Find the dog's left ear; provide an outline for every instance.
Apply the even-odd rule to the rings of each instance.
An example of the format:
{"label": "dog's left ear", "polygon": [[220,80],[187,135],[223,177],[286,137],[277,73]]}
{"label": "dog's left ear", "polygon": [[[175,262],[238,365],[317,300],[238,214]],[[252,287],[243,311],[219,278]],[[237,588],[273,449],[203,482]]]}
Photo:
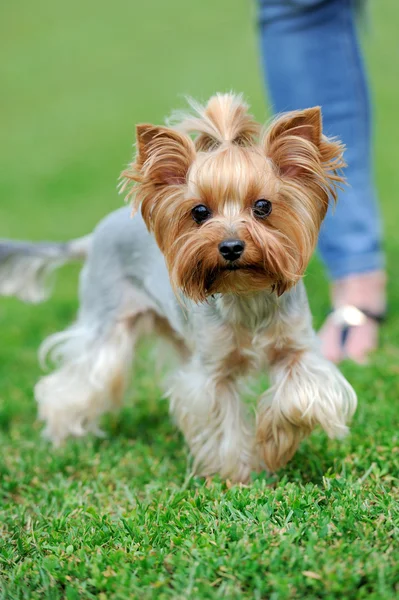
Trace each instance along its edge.
{"label": "dog's left ear", "polygon": [[304,175],[309,168],[309,162],[317,155],[322,139],[322,125],[321,112],[319,106],[309,109],[287,113],[277,117],[265,134],[263,142],[266,153],[276,166],[283,177],[295,177],[299,175]]}
{"label": "dog's left ear", "polygon": [[274,163],[282,177],[291,178],[301,177],[302,180],[320,176],[326,178],[333,194],[335,185],[342,183],[344,179],[336,172],[346,166],[343,157],[344,146],[338,140],[326,138],[322,132],[322,119],[320,106],[291,112],[278,116],[265,133],[263,139],[263,146],[267,155]]}

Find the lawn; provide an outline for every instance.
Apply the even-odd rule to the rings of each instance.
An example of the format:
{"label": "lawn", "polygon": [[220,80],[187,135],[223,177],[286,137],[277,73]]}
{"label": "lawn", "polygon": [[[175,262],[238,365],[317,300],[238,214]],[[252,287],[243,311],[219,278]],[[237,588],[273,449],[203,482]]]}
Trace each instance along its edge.
{"label": "lawn", "polygon": [[[399,155],[398,0],[380,0],[373,7],[372,22],[365,39],[376,104],[377,179],[385,219],[389,277],[389,320],[383,328],[381,348],[367,369],[346,363],[342,368],[358,392],[360,402],[350,437],[343,442],[330,441],[318,430],[305,443],[288,467],[274,476],[256,475],[248,487],[232,486],[216,478],[208,481],[189,477],[190,461],[186,447],[168,416],[168,407],[153,376],[154,370],[148,346],[143,346],[138,356],[132,386],[121,415],[105,419],[106,440],[86,439],[54,451],[41,437],[31,388],[40,374],[36,353],[40,341],[51,332],[62,329],[75,317],[78,268],[63,268],[52,300],[32,308],[12,299],[0,299],[0,599],[23,599],[238,598],[346,598],[389,599],[399,596],[399,235]],[[101,217],[121,204],[115,180],[131,154],[134,124],[139,121],[159,122],[173,108],[180,107],[185,93],[204,99],[216,90],[243,90],[260,119],[266,118],[266,103],[258,65],[254,6],[247,0],[203,0],[194,4],[177,0],[95,2],[3,2],[0,9],[1,70],[0,237],[64,240],[87,233]],[[312,262],[306,281],[317,326],[328,309],[327,287],[319,262]]]}

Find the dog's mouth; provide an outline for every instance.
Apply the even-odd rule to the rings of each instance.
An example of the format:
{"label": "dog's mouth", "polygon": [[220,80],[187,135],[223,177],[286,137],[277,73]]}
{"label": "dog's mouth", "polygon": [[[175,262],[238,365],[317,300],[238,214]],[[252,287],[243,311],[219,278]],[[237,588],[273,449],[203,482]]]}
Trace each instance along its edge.
{"label": "dog's mouth", "polygon": [[228,264],[220,268],[221,271],[228,271],[228,272],[241,270],[245,271],[245,270],[261,272],[264,274],[265,270],[256,265],[247,264],[241,265],[242,264],[237,264],[231,263],[233,264]]}
{"label": "dog's mouth", "polygon": [[264,278],[270,277],[270,274],[262,267],[258,265],[252,264],[236,264],[232,263],[223,265],[209,272],[206,277],[205,286],[207,293],[213,293],[215,289],[215,285],[220,276],[228,278],[229,274],[237,272],[244,274],[249,273],[255,274]]}

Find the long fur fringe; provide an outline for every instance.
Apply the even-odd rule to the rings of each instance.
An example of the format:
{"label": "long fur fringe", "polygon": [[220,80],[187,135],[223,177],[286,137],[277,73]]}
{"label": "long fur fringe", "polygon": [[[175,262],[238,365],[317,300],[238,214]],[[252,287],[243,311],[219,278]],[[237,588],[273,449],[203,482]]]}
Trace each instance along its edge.
{"label": "long fur fringe", "polygon": [[90,432],[100,436],[104,435],[99,426],[100,417],[107,411],[120,407],[130,371],[135,339],[134,331],[123,321],[114,325],[113,329],[107,333],[100,335],[98,330],[81,323],[77,323],[65,331],[49,337],[41,347],[39,356],[42,364],[49,358],[58,365],[58,369],[40,379],[35,388],[35,396],[39,406],[39,418],[47,423],[43,434],[59,446],[69,434],[78,438]]}

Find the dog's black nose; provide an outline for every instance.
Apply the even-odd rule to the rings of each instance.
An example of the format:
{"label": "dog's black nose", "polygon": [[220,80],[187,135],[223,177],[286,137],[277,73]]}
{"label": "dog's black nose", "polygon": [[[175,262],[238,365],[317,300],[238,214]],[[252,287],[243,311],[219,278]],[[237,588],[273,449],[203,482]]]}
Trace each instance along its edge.
{"label": "dog's black nose", "polygon": [[242,241],[237,239],[229,239],[225,240],[219,244],[219,251],[223,258],[231,262],[235,261],[240,258],[243,252],[246,244]]}

